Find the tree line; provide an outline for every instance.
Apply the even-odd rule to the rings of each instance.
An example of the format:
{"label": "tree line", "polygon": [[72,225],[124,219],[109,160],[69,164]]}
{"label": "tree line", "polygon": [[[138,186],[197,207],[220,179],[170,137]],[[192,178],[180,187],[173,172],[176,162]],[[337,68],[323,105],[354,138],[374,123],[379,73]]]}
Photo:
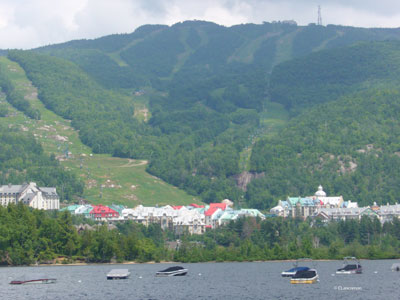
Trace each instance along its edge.
{"label": "tree line", "polygon": [[[23,204],[11,205],[7,207],[0,207],[0,263],[4,265],[26,265],[36,263],[68,263],[80,261],[89,263],[135,261],[139,262],[158,261],[196,262],[221,261],[281,260],[308,257],[315,259],[340,259],[345,256],[355,256],[359,258],[373,259],[400,258],[400,221],[396,218],[391,222],[387,222],[382,225],[379,220],[364,216],[359,220],[352,220],[333,222],[326,224],[319,220],[312,220],[272,218],[262,220],[255,218],[243,218],[216,229],[207,231],[204,235],[191,235],[185,234],[177,236],[171,231],[162,231],[159,225],[153,224],[147,227],[130,221],[117,224],[116,228],[110,229],[107,224],[96,224],[92,221],[71,215],[67,212],[48,212],[40,210],[33,210]],[[82,222],[89,222],[93,228],[79,230],[74,226]],[[178,247],[174,248],[168,247],[168,241],[174,241],[180,239]]]}

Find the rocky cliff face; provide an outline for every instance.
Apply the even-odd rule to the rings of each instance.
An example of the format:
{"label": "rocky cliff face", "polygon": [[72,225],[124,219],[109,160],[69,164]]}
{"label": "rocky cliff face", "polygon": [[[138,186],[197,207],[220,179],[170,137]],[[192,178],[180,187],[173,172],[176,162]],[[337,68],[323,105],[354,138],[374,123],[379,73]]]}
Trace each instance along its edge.
{"label": "rocky cliff face", "polygon": [[248,184],[254,179],[260,178],[265,176],[265,174],[264,172],[260,173],[250,172],[245,171],[239,174],[234,177],[236,181],[237,186],[244,191],[246,191],[247,187]]}

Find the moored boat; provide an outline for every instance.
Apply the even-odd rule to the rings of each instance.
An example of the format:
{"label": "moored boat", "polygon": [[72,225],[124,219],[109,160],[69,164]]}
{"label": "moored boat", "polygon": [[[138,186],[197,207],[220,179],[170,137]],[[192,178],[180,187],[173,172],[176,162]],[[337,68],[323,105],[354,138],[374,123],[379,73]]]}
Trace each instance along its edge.
{"label": "moored boat", "polygon": [[282,272],[281,275],[283,277],[292,277],[299,271],[306,271],[310,269],[309,267],[305,266],[299,266],[300,263],[305,264],[303,263],[309,264],[311,264],[310,263],[314,265],[312,259],[308,258],[300,258],[296,260],[293,265],[293,268],[290,269]]}
{"label": "moored boat", "polygon": [[391,270],[394,271],[400,271],[400,263],[395,263],[391,266]]}
{"label": "moored boat", "polygon": [[162,277],[179,276],[183,276],[187,274],[188,270],[180,266],[174,266],[157,272],[156,275],[157,276]]}
{"label": "moored boat", "polygon": [[314,269],[309,269],[307,270],[303,270],[297,271],[295,275],[294,274],[290,280],[291,285],[292,284],[312,284],[317,282],[318,280],[318,275],[316,270]]}
{"label": "moored boat", "polygon": [[107,278],[108,280],[121,279],[127,279],[129,277],[130,273],[128,269],[113,269],[107,274]]}
{"label": "moored boat", "polygon": [[47,284],[54,283],[56,282],[56,278],[53,278],[43,274],[33,274],[31,275],[25,275],[15,279],[10,282],[10,284],[18,285],[23,284]]}
{"label": "moored boat", "polygon": [[354,257],[345,257],[344,259],[342,268],[339,268],[336,272],[336,274],[361,274],[362,272],[362,267],[360,264],[358,259]]}
{"label": "moored boat", "polygon": [[282,277],[293,277],[296,273],[298,271],[306,271],[310,269],[309,267],[294,267],[286,271],[283,271],[281,274]]}

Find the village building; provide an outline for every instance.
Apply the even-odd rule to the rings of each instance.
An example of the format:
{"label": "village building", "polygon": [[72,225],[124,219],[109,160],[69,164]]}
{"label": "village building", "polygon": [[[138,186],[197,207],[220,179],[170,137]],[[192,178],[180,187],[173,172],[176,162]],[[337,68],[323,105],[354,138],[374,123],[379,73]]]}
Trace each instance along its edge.
{"label": "village building", "polygon": [[323,187],[320,185],[317,190],[313,196],[303,197],[288,197],[286,201],[279,200],[278,205],[274,207],[270,211],[270,213],[277,216],[288,217],[293,217],[291,218],[299,217],[305,219],[314,216],[316,211],[322,208],[338,208],[342,207],[344,202],[342,196],[327,197],[325,192],[323,191]]}
{"label": "village building", "polygon": [[350,219],[356,220],[360,220],[362,216],[375,217],[379,217],[379,215],[369,207],[343,208],[345,207],[339,208],[322,208],[315,213],[314,218],[320,218],[323,222],[334,221],[339,221],[352,220]]}
{"label": "village building", "polygon": [[47,210],[58,210],[60,207],[60,200],[55,187],[37,187],[36,183],[30,182],[29,184],[17,185],[2,185],[0,188],[0,205],[7,206],[11,203],[16,204],[21,202],[33,208]]}
{"label": "village building", "polygon": [[89,214],[92,219],[97,220],[103,221],[113,219],[115,219],[119,217],[119,213],[116,211],[106,206],[99,204],[101,205],[94,205],[92,210],[91,210]]}
{"label": "village building", "polygon": [[185,214],[181,214],[173,220],[173,226],[175,234],[180,235],[185,233],[194,234],[203,234],[205,231],[206,225],[204,221],[205,217],[197,211],[195,210],[188,210]]}
{"label": "village building", "polygon": [[[396,203],[395,205],[388,205],[390,204],[380,206],[378,210],[376,211],[378,215],[380,220],[382,223],[389,222],[393,221],[393,219],[398,218],[400,218],[400,204]],[[375,205],[377,204],[375,203],[374,203]]]}
{"label": "village building", "polygon": [[210,203],[207,209],[207,206],[206,209],[204,213],[205,217],[205,220],[206,228],[215,228],[217,227],[219,222],[218,221],[219,219],[227,208],[227,204],[225,203]]}
{"label": "village building", "polygon": [[[172,230],[176,235],[189,234],[203,234],[207,228],[215,228],[224,224],[230,221],[234,221],[239,217],[258,217],[263,219],[266,217],[256,209],[249,209],[233,210],[228,207],[227,203],[212,203],[209,205],[203,205],[191,204],[187,206],[171,206],[167,205],[162,207],[147,207],[140,205],[134,208],[123,208],[120,206],[110,205],[109,207],[101,205],[71,205],[62,209],[73,214],[81,214],[98,221],[105,221],[109,224],[116,222],[123,222],[128,220],[148,226],[151,224],[158,224],[164,230]],[[116,210],[121,208],[121,214]],[[84,228],[79,229],[84,231]]]}

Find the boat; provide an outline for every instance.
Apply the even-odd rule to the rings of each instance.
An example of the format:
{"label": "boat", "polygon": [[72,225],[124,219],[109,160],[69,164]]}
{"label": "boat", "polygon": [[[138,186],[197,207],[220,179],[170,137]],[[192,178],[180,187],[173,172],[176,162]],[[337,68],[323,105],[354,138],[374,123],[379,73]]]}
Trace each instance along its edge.
{"label": "boat", "polygon": [[187,274],[188,270],[180,266],[174,266],[157,272],[156,275],[157,276],[162,277],[179,276],[183,276]]}
{"label": "boat", "polygon": [[286,271],[283,271],[281,274],[282,277],[293,277],[296,273],[298,271],[306,271],[310,269],[309,267],[294,267]]}
{"label": "boat", "polygon": [[317,282],[318,280],[318,275],[316,270],[314,269],[309,269],[307,270],[300,270],[296,272],[296,274],[291,277],[290,282],[292,284],[312,284]]}
{"label": "boat", "polygon": [[107,279],[109,280],[122,279],[126,279],[129,277],[130,273],[128,269],[112,269],[107,275]]}
{"label": "boat", "polygon": [[25,275],[15,279],[10,282],[10,284],[16,285],[25,284],[47,284],[54,283],[56,282],[56,278],[53,278],[43,274],[33,274],[31,275]]}
{"label": "boat", "polygon": [[394,271],[400,271],[400,263],[395,263],[391,266],[391,270]]}
{"label": "boat", "polygon": [[310,269],[309,267],[303,266],[299,266],[299,263],[310,262],[312,262],[312,259],[308,258],[300,258],[299,260],[298,258],[294,264],[294,267],[288,270],[282,272],[281,275],[283,277],[293,277],[296,273],[298,271],[306,271]]}
{"label": "boat", "polygon": [[336,274],[361,274],[362,272],[362,267],[360,264],[358,259],[354,257],[345,257],[344,259],[342,268],[339,268],[336,272]]}

